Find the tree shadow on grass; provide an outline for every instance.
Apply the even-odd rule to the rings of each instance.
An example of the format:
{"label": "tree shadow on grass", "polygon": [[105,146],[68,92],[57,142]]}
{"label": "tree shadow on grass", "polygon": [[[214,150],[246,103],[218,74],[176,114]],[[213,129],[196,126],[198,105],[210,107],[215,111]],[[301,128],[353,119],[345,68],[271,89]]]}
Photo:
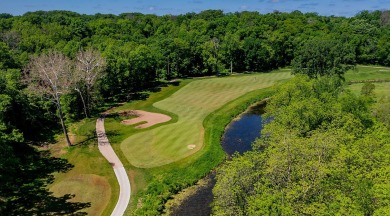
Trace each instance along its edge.
{"label": "tree shadow on grass", "polygon": [[87,213],[79,211],[91,206],[90,203],[73,202],[69,201],[75,196],[70,194],[59,197],[54,196],[54,194],[48,190],[48,185],[54,182],[53,172],[68,172],[73,166],[67,160],[59,158],[50,157],[49,151],[38,151],[34,148],[24,144],[14,144],[7,152],[10,160],[3,160],[0,167],[0,215],[86,215]]}
{"label": "tree shadow on grass", "polygon": [[86,138],[84,138],[80,141],[78,141],[72,144],[72,146],[86,146],[97,143],[97,138],[96,129],[92,130],[87,132],[89,133],[81,135],[84,137]]}
{"label": "tree shadow on grass", "polygon": [[179,86],[181,82],[180,80],[175,80],[177,79],[166,82],[155,82],[151,87],[144,89],[149,92],[147,92],[139,91],[134,92],[127,94],[126,101],[137,100],[145,100],[149,98],[150,94],[151,93],[147,93],[150,92],[154,93],[159,92],[161,91],[163,87],[167,87],[171,85],[175,86]]}
{"label": "tree shadow on grass", "polygon": [[150,94],[145,92],[136,92],[134,93],[129,93],[126,98],[126,101],[137,100],[145,100],[149,98]]}
{"label": "tree shadow on grass", "polygon": [[108,131],[106,131],[106,136],[108,137],[112,137],[120,135],[121,134],[116,131],[110,130]]}

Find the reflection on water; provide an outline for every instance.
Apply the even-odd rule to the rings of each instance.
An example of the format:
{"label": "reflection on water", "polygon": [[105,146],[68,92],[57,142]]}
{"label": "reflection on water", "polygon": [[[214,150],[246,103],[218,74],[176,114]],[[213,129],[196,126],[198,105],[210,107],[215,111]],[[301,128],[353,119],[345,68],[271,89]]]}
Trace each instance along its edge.
{"label": "reflection on water", "polygon": [[226,129],[224,135],[222,139],[221,144],[225,152],[231,156],[231,155],[237,151],[241,154],[252,149],[251,144],[260,136],[260,132],[262,128],[262,118],[261,116],[264,112],[265,103],[261,103],[250,107],[247,112],[242,114],[236,119],[231,122]]}
{"label": "reflection on water", "polygon": [[212,190],[216,182],[215,177],[215,172],[212,172],[203,179],[207,182],[204,185],[197,187],[196,192],[181,202],[179,206],[172,211],[172,216],[209,216],[213,210],[210,205],[213,201],[213,197]]}
{"label": "reflection on water", "polygon": [[[225,152],[230,156],[237,151],[241,154],[251,149],[251,144],[260,136],[260,132],[262,128],[262,120],[261,116],[264,112],[265,103],[260,103],[251,107],[228,125],[222,139],[221,144]],[[211,209],[210,204],[212,203],[213,197],[212,190],[215,184],[215,173],[210,173],[206,178],[210,179],[206,186],[199,187],[196,193],[186,198],[177,208],[173,210],[171,215],[201,216],[207,216],[211,214]]]}

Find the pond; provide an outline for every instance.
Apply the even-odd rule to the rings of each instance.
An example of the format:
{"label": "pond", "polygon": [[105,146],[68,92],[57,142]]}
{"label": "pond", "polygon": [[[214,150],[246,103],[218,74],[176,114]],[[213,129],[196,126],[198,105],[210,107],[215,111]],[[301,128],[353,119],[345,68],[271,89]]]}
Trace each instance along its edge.
{"label": "pond", "polygon": [[246,112],[245,112],[231,122],[226,129],[223,137],[221,141],[221,145],[226,153],[231,156],[237,151],[238,153],[242,154],[252,148],[251,144],[260,136],[260,132],[262,128],[262,118],[261,116],[264,112],[265,103],[260,103],[250,107]]}
{"label": "pond", "polygon": [[[225,132],[221,140],[221,144],[225,152],[230,156],[237,152],[241,154],[251,149],[251,144],[260,136],[260,132],[262,128],[262,119],[261,115],[263,114],[266,103],[264,102],[260,102],[252,106],[246,111],[236,118],[226,127]],[[208,216],[211,214],[211,209],[210,205],[213,200],[212,190],[215,184],[215,173],[213,172],[201,180],[207,183],[199,186],[193,194],[185,199],[178,207],[173,210],[171,215]]]}

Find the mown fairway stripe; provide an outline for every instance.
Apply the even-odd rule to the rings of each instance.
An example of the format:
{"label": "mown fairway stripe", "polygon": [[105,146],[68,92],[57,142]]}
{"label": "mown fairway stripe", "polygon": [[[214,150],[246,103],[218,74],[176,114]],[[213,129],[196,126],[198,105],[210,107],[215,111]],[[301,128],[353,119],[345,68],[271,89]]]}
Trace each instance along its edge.
{"label": "mown fairway stripe", "polygon": [[[192,154],[203,145],[203,137],[202,133],[203,129],[202,123],[205,117],[228,102],[244,94],[257,89],[271,86],[276,81],[291,77],[289,72],[259,74],[248,76],[240,76],[197,80],[190,83],[167,98],[154,104],[155,107],[177,114],[180,119],[175,123],[161,126],[148,131],[138,133],[127,138],[121,144],[121,149],[126,157],[132,165],[145,168],[159,166],[179,160]],[[188,149],[188,145],[197,145],[196,149]]]}

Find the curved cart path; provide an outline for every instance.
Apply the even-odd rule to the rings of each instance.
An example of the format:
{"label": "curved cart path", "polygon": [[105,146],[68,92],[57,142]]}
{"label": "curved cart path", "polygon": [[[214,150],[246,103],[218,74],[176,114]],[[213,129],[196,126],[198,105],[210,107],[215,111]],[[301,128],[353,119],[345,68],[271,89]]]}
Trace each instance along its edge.
{"label": "curved cart path", "polygon": [[115,174],[120,186],[120,192],[118,201],[111,215],[112,216],[122,216],[124,213],[129,203],[131,192],[130,182],[127,174],[121,162],[111,146],[106,135],[104,125],[104,117],[100,117],[102,118],[97,119],[96,126],[96,131],[98,139],[98,147],[103,156],[105,157],[112,166],[114,170]]}

